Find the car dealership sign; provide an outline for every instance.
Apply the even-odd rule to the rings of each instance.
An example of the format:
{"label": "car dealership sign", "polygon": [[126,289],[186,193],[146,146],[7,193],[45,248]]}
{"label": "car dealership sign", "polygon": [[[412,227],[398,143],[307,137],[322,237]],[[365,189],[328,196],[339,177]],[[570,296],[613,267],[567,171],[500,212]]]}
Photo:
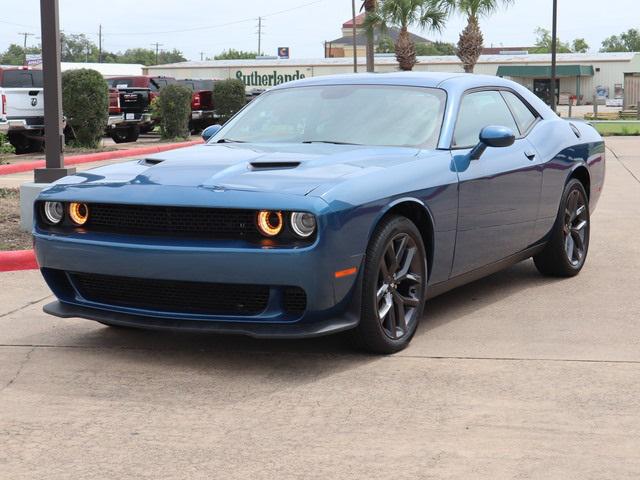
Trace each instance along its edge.
{"label": "car dealership sign", "polygon": [[291,73],[282,73],[275,70],[269,73],[263,73],[256,71],[246,74],[242,70],[238,70],[235,75],[235,78],[241,80],[246,86],[259,87],[269,87],[278,85],[282,83],[305,78],[305,75],[298,70]]}

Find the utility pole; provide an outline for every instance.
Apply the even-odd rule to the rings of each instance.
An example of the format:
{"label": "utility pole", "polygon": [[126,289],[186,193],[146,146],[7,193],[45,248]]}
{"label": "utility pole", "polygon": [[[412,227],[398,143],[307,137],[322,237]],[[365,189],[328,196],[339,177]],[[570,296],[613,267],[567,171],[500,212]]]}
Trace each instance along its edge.
{"label": "utility pole", "polygon": [[552,58],[551,63],[551,109],[556,113],[556,105],[557,101],[556,96],[557,70],[557,0],[553,0],[552,30],[552,37],[551,54]]}
{"label": "utility pole", "polygon": [[99,41],[98,46],[99,50],[98,55],[98,63],[102,63],[102,27],[100,23],[99,27],[98,38]]}
{"label": "utility pole", "polygon": [[262,55],[261,54],[261,46],[262,26],[262,17],[258,17],[258,56]]}
{"label": "utility pole", "polygon": [[159,47],[164,45],[157,42],[155,43],[150,45],[155,46],[155,63],[157,66],[159,59]]}
{"label": "utility pole", "polygon": [[353,61],[354,73],[358,73],[357,58],[357,43],[356,34],[357,30],[356,25],[356,11],[355,0],[352,0],[352,20],[353,26],[352,24],[353,44]]}
{"label": "utility pole", "polygon": [[200,52],[200,61],[203,61],[204,56],[204,52]]}
{"label": "utility pole", "polygon": [[28,64],[27,63],[26,55],[27,55],[26,51],[27,47],[27,38],[30,36],[34,36],[34,34],[33,33],[25,32],[19,32],[18,34],[23,36],[24,37],[23,46],[24,59],[23,60],[24,65]]}

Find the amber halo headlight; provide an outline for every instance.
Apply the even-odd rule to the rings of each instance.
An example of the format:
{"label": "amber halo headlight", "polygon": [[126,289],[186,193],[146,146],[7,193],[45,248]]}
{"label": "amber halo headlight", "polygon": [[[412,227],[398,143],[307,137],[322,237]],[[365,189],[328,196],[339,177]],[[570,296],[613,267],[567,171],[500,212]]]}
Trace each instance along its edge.
{"label": "amber halo headlight", "polygon": [[87,205],[83,203],[78,203],[74,202],[69,204],[69,215],[72,221],[77,225],[83,225],[87,222],[89,215],[89,209]]}
{"label": "amber halo headlight", "polygon": [[257,225],[259,230],[264,236],[273,237],[277,235],[282,231],[283,223],[282,213],[278,211],[272,211],[262,210],[258,212],[257,219]]}
{"label": "amber halo headlight", "polygon": [[64,216],[64,208],[62,203],[58,202],[45,202],[43,210],[46,220],[53,225],[58,224],[61,222]]}
{"label": "amber halo headlight", "polygon": [[295,234],[302,238],[307,238],[311,236],[314,232],[316,228],[316,220],[314,215],[310,213],[304,212],[293,212],[291,215],[291,227]]}

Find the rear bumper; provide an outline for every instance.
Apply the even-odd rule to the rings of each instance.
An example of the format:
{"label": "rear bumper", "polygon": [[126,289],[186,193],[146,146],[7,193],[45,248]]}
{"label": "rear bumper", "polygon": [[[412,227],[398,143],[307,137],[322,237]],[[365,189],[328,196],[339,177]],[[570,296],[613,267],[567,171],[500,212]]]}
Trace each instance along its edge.
{"label": "rear bumper", "polygon": [[191,114],[191,119],[194,120],[204,120],[217,118],[214,111],[212,110],[194,110]]}
{"label": "rear bumper", "polygon": [[126,126],[142,124],[151,122],[151,115],[147,113],[139,113],[127,114],[123,113],[118,115],[109,115],[107,123],[108,128],[126,127]]}
{"label": "rear bumper", "polygon": [[38,117],[37,118],[13,119],[7,119],[3,121],[0,121],[0,132],[5,133],[16,131],[40,131],[44,129],[44,118]]}

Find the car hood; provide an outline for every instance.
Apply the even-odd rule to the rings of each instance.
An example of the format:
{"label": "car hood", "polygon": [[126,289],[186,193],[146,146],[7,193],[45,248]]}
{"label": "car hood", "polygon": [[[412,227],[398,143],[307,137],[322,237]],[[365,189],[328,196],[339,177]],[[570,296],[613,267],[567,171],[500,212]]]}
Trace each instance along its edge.
{"label": "car hood", "polygon": [[141,160],[97,168],[63,180],[64,183],[103,184],[136,184],[202,187],[221,190],[264,191],[306,195],[320,186],[333,183],[352,176],[358,176],[413,160],[420,150],[415,148],[395,147],[372,147],[324,144],[269,145],[265,144],[206,144],[153,155]]}

